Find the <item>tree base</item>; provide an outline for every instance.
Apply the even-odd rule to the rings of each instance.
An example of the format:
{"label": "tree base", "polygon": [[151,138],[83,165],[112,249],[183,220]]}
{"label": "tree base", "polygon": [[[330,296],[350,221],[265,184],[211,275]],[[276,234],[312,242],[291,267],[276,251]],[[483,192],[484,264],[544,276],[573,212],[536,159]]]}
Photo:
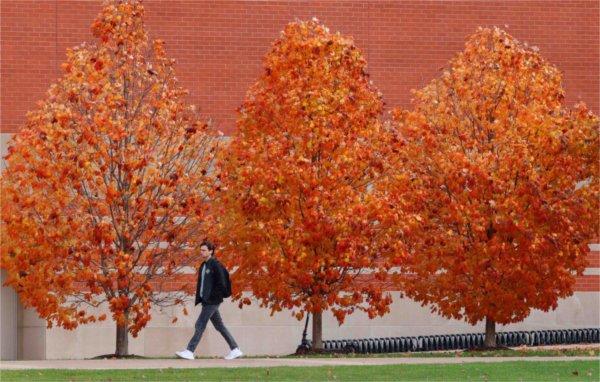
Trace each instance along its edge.
{"label": "tree base", "polygon": [[481,352],[486,351],[505,350],[511,350],[511,348],[510,347],[502,346],[498,346],[488,347],[482,346],[484,347],[469,348],[464,350],[464,351]]}
{"label": "tree base", "polygon": [[329,355],[333,356],[341,354],[354,354],[355,352],[354,347],[348,347],[342,350],[335,350],[315,349],[299,346],[294,354],[290,354],[293,356],[302,356],[325,355]]}
{"label": "tree base", "polygon": [[115,354],[106,354],[104,355],[97,356],[89,359],[92,359],[90,360],[107,359],[146,359],[149,357],[145,357],[132,354],[130,355],[119,356]]}

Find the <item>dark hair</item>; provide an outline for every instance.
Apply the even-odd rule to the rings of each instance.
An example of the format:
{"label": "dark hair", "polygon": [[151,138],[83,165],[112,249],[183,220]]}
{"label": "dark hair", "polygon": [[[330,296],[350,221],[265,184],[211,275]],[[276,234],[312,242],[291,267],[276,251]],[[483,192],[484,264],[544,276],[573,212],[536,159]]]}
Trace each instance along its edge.
{"label": "dark hair", "polygon": [[206,246],[211,253],[211,255],[214,255],[215,249],[215,245],[211,242],[206,240],[201,243],[200,247],[205,246]]}

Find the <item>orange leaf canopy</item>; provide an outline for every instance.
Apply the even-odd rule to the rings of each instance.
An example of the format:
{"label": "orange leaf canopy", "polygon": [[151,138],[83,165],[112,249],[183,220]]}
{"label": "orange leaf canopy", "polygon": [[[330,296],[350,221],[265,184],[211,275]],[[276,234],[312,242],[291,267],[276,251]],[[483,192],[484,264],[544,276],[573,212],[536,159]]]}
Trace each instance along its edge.
{"label": "orange leaf canopy", "polygon": [[205,230],[202,222],[206,217],[204,202],[212,186],[210,178],[205,176],[215,153],[215,136],[185,102],[186,91],[177,86],[172,60],[168,58],[162,41],[149,41],[143,26],[143,8],[139,0],[108,1],[91,28],[99,43],[85,44],[68,51],[63,76],[52,85],[45,100],[41,101],[38,109],[28,114],[25,125],[10,143],[6,169],[2,176],[2,266],[9,275],[7,283],[16,289],[26,307],[35,307],[43,318],[69,329],[95,319],[91,310],[77,310],[82,303],[96,306],[107,300],[118,326],[128,325],[134,336],[150,319],[150,304],[166,305],[183,301],[181,291],[159,290],[183,266],[200,261],[188,249]]}
{"label": "orange leaf canopy", "polygon": [[473,324],[487,317],[498,323],[520,322],[535,308],[545,310],[556,307],[557,299],[571,295],[576,275],[584,271],[589,241],[598,234],[598,119],[581,105],[573,111],[564,109],[560,73],[534,49],[530,49],[499,29],[481,29],[468,39],[465,49],[450,62],[450,69],[416,93],[413,112],[395,111],[394,123],[401,137],[398,150],[403,166],[388,186],[402,215],[400,229],[411,259],[404,286],[408,295],[449,317],[463,318]]}
{"label": "orange leaf canopy", "polygon": [[221,165],[222,188],[218,200],[222,241],[225,247],[224,256],[231,264],[239,267],[234,278],[239,285],[248,286],[263,305],[275,310],[292,309],[300,320],[304,311],[320,312],[331,308],[341,324],[347,313],[359,308],[373,315],[385,313],[391,300],[376,284],[359,282],[361,273],[373,272],[382,279],[393,263],[382,244],[386,242],[384,198],[380,196],[375,186],[385,167],[386,134],[379,121],[383,105],[380,94],[369,81],[364,57],[351,38],[332,33],[315,20],[289,24],[264,59],[264,70],[258,81],[251,87],[239,112],[238,131],[232,140]]}

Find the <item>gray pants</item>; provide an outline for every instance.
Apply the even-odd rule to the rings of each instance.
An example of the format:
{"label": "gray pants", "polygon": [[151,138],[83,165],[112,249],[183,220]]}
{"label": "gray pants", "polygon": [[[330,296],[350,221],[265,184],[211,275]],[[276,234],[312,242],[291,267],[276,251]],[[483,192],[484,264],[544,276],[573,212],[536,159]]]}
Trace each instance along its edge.
{"label": "gray pants", "polygon": [[239,347],[232,336],[225,326],[218,310],[219,305],[203,305],[201,312],[195,324],[195,332],[187,347],[188,351],[194,352],[201,338],[209,320],[212,322],[215,328],[225,339],[232,350]]}

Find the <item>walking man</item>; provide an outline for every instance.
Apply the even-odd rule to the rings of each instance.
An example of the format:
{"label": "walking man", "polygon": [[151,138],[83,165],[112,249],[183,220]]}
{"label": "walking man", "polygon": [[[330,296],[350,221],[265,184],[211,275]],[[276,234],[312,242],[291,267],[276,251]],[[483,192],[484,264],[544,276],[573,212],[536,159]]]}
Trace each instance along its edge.
{"label": "walking man", "polygon": [[231,289],[228,271],[218,260],[214,254],[215,248],[213,243],[205,241],[201,244],[200,249],[201,254],[204,259],[199,271],[196,292],[195,305],[202,304],[202,310],[195,324],[195,331],[185,350],[176,352],[177,356],[184,359],[194,360],[194,352],[201,338],[209,320],[212,322],[215,328],[224,338],[232,351],[224,357],[228,361],[239,357],[243,355],[236,342],[224,324],[218,309],[224,298],[231,296]]}

